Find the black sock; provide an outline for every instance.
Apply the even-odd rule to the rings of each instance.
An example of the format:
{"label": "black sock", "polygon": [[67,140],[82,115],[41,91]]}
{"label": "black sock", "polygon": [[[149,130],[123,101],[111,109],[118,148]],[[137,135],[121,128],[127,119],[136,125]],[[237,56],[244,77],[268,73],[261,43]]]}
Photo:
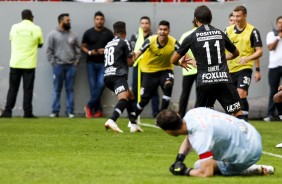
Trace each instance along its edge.
{"label": "black sock", "polygon": [[129,101],[128,101],[126,109],[127,109],[128,117],[130,121],[132,124],[136,124],[136,115],[134,105],[134,101],[133,99],[129,99]]}
{"label": "black sock", "polygon": [[170,101],[170,99],[166,99],[162,98],[161,110],[167,109],[169,105]]}
{"label": "black sock", "polygon": [[247,99],[248,98],[241,98],[241,100],[243,104],[243,108],[242,109],[243,113],[246,117],[247,120],[248,118],[249,109],[249,105]]}
{"label": "black sock", "polygon": [[129,102],[125,99],[120,99],[116,105],[113,113],[111,114],[110,119],[111,119],[116,122],[116,121],[119,117],[121,113],[122,114],[128,103]]}

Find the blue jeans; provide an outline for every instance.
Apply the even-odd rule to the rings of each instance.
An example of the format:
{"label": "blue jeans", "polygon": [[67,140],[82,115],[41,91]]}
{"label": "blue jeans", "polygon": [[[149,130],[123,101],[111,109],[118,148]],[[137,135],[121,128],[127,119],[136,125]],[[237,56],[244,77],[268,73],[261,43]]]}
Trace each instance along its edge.
{"label": "blue jeans", "polygon": [[88,79],[90,90],[90,95],[91,97],[87,105],[89,108],[95,111],[102,111],[102,106],[100,100],[105,86],[104,81],[104,63],[87,62],[87,69]]}
{"label": "blue jeans", "polygon": [[66,97],[67,104],[66,105],[66,113],[71,114],[75,113],[74,112],[74,89],[73,91],[75,77],[77,68],[73,65],[65,64],[57,64],[53,66],[53,83],[54,87],[53,92],[53,97],[52,112],[55,113],[59,113],[60,109],[60,100],[61,92],[63,87],[63,83],[65,83]]}

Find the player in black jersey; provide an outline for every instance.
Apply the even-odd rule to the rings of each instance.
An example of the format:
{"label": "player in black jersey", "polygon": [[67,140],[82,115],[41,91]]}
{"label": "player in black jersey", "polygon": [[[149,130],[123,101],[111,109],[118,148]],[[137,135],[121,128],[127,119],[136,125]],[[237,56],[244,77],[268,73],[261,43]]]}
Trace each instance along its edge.
{"label": "player in black jersey", "polygon": [[[226,60],[234,58],[239,55],[239,51],[230,41],[224,32],[210,25],[212,18],[212,14],[209,8],[203,5],[196,8],[194,13],[195,21],[198,27],[195,31],[185,38],[180,47],[173,56],[172,63],[176,63],[190,48],[196,58],[187,62],[196,65],[198,70],[197,81],[197,96],[196,107],[204,107],[213,108],[215,100],[218,100],[226,112],[235,116],[243,118],[241,108],[241,104],[240,99],[235,87],[233,86]],[[225,49],[231,52],[225,55]]]}
{"label": "player in black jersey", "polygon": [[117,132],[123,133],[123,131],[117,126],[116,121],[126,107],[128,111],[128,116],[131,123],[130,132],[142,132],[143,130],[137,125],[135,120],[136,118],[134,110],[134,105],[133,98],[130,100],[128,81],[127,82],[128,76],[128,66],[132,66],[134,62],[132,58],[133,56],[131,47],[129,42],[125,39],[126,35],[126,26],[124,22],[119,21],[114,23],[113,27],[115,36],[113,40],[107,43],[104,53],[105,55],[105,70],[104,75],[105,79],[105,84],[110,90],[114,92],[118,99],[119,100],[115,107],[113,112],[110,117],[105,124],[106,129],[111,129]]}

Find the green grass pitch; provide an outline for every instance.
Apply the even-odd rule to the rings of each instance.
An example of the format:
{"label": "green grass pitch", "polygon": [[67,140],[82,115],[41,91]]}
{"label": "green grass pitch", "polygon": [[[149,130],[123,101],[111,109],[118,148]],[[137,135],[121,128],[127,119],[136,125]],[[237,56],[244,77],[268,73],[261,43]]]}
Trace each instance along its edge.
{"label": "green grass pitch", "polygon": [[[43,183],[76,184],[83,183],[87,184],[91,183],[100,184],[153,184],[155,183],[162,184],[166,183],[171,184],[175,183],[180,184],[195,183],[200,184],[209,183],[224,184],[235,183],[248,184],[263,183],[267,184],[272,183],[282,183],[282,148],[277,148],[274,146],[282,141],[282,122],[275,122],[267,123],[260,121],[251,121],[261,134],[263,139],[263,147],[264,153],[259,163],[273,165],[276,169],[275,175],[269,176],[237,177],[226,177],[218,176],[210,178],[200,178],[173,176],[168,169],[174,160],[180,144],[184,137],[171,137],[159,129],[148,127],[143,127],[145,133],[130,133],[127,124],[128,120],[124,118],[119,119],[118,123],[124,134],[118,134],[111,131],[105,131],[104,125],[106,118],[91,119],[79,118],[70,119],[66,118],[58,118],[54,119],[48,118],[31,119],[15,118],[11,119],[0,119],[0,184],[11,184],[15,183],[24,184]],[[192,166],[198,157],[193,151],[185,160],[186,165]],[[142,118],[143,123],[154,124],[154,119],[146,119]],[[275,154],[273,157],[268,153]]]}

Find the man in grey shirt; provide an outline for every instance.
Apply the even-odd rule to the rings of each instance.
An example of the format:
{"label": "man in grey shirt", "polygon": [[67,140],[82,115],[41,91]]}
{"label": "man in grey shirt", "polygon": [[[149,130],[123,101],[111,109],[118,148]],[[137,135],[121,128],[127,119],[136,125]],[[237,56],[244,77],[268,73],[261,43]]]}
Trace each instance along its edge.
{"label": "man in grey shirt", "polygon": [[53,97],[52,112],[50,117],[58,117],[60,109],[60,96],[63,85],[65,82],[66,98],[66,113],[70,119],[74,117],[74,94],[73,89],[76,72],[80,57],[80,46],[76,35],[70,30],[71,26],[70,22],[71,22],[69,14],[65,13],[59,15],[58,18],[59,26],[48,34],[47,42],[48,46],[46,51],[48,60],[53,67],[53,86],[54,84],[53,93]]}

